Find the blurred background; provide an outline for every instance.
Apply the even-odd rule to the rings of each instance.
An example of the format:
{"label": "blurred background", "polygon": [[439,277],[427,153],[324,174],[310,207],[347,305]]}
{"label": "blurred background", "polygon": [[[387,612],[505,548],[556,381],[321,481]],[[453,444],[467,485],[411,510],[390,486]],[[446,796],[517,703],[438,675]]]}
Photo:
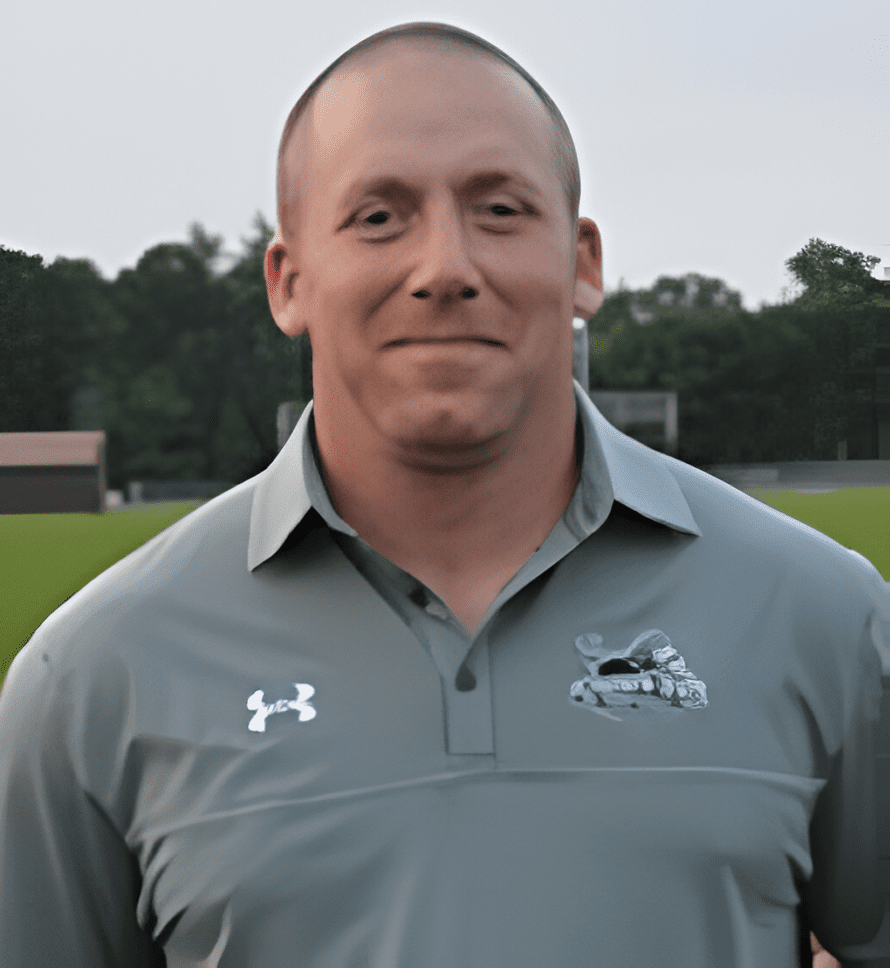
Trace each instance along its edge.
{"label": "blurred background", "polygon": [[[522,7],[502,0],[362,4],[341,0],[324,3],[161,1],[149,6],[92,0],[75,5],[49,0],[41,5],[7,5],[0,17],[0,132],[0,433],[101,431],[106,490],[122,497],[204,496],[265,468],[312,388],[309,346],[283,338],[269,316],[261,274],[261,253],[274,228],[274,162],[279,133],[290,107],[309,82],[348,46],[377,29],[413,19],[445,20],[490,38],[527,67],[559,103],[575,135],[582,167],[582,212],[596,219],[603,233],[608,300],[590,326],[586,367],[591,393],[655,393],[655,404],[601,402],[605,413],[643,441],[703,467],[771,462],[890,460],[890,297],[885,279],[890,252],[888,11],[885,0],[756,0],[740,6],[693,0],[615,0]],[[182,495],[151,486],[178,480],[205,487]]]}

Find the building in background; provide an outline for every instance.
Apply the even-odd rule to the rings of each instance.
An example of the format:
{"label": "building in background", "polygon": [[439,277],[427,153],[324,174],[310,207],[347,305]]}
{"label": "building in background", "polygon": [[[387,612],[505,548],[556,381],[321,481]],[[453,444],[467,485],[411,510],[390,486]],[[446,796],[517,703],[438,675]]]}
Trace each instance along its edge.
{"label": "building in background", "polygon": [[42,432],[0,433],[0,514],[84,512],[101,514],[105,509],[106,482],[105,435],[104,431],[60,431]]}
{"label": "building in background", "polygon": [[613,426],[647,446],[665,453],[676,455],[678,446],[678,402],[677,393],[673,391],[606,391],[598,390],[588,394],[596,407]]}

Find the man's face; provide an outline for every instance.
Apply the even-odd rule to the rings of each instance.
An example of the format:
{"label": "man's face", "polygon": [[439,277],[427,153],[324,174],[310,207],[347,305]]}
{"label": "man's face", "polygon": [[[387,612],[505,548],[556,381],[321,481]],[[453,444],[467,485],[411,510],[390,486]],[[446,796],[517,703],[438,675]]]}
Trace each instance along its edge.
{"label": "man's face", "polygon": [[570,392],[575,254],[574,230],[554,158],[552,126],[546,111],[524,81],[504,66],[451,49],[394,44],[337,73],[323,85],[291,145],[290,225],[283,226],[284,282],[291,267],[290,311],[276,321],[291,335],[308,328],[313,351],[316,421],[338,413],[355,433],[372,434],[381,445],[447,467],[485,460],[522,437],[513,432],[557,394]]}

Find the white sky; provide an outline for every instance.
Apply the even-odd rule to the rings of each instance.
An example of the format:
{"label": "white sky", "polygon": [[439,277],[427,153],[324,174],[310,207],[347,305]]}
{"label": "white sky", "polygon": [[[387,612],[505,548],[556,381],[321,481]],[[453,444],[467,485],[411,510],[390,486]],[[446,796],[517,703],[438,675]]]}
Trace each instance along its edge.
{"label": "white sky", "polygon": [[91,257],[109,278],[155,243],[184,239],[192,219],[225,236],[227,249],[237,251],[257,209],[274,222],[274,157],[280,129],[291,105],[310,81],[348,46],[378,29],[409,20],[444,20],[479,33],[511,54],[539,80],[565,113],[578,147],[582,170],[582,213],[597,219],[604,238],[606,288],[649,286],[658,275],[698,272],[723,278],[743,293],[747,306],[778,301],[787,279],[783,262],[814,236],[879,257],[890,266],[890,4],[885,0],[616,0],[451,0],[447,2],[258,0],[159,0],[138,4],[120,0],[4,4],[0,21],[0,244],[45,256]]}

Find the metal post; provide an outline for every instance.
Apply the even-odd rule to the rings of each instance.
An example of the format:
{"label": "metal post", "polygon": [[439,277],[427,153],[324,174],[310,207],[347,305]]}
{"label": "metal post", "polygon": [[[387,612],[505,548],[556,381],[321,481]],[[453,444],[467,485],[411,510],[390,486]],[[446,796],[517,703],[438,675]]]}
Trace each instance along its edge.
{"label": "metal post", "polygon": [[589,334],[587,321],[576,317],[573,321],[573,367],[574,377],[585,391],[589,393]]}

